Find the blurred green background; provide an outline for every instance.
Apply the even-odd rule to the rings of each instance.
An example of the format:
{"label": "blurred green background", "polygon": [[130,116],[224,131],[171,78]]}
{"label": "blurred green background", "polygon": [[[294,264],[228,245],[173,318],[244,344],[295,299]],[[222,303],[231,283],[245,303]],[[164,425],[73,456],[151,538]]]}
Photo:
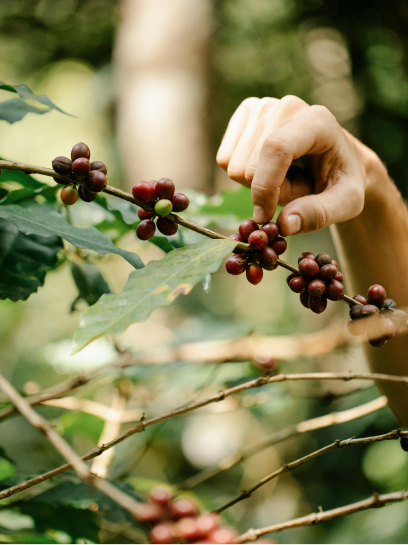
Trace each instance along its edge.
{"label": "blurred green background", "polygon": [[[21,123],[0,126],[0,155],[7,159],[48,166],[56,155],[67,155],[74,142],[83,141],[91,147],[93,157],[107,162],[112,186],[131,187],[133,167],[140,178],[154,177],[124,151],[128,144],[138,158],[138,141],[153,142],[147,154],[151,164],[169,142],[148,133],[149,117],[133,140],[123,120],[133,96],[127,96],[126,63],[137,53],[136,74],[148,71],[160,98],[162,74],[154,58],[155,37],[139,30],[154,27],[159,36],[173,27],[172,38],[188,46],[169,52],[165,62],[166,77],[179,69],[177,64],[185,54],[183,69],[192,82],[197,75],[201,92],[197,116],[170,122],[168,140],[175,140],[189,129],[199,132],[205,157],[175,183],[211,194],[234,185],[216,167],[214,157],[229,118],[242,100],[249,96],[283,96],[289,94],[329,107],[341,124],[379,153],[404,196],[408,198],[408,179],[405,163],[408,147],[408,5],[403,1],[359,0],[216,0],[197,16],[197,32],[203,32],[198,53],[187,45],[196,39],[195,29],[159,16],[162,2],[97,0],[2,0],[0,7],[0,79],[11,84],[27,83],[36,93],[45,93],[75,119],[53,112],[43,116],[28,115]],[[353,407],[380,396],[368,383],[274,384],[151,428],[116,447],[108,476],[142,495],[153,480],[178,485],[188,477],[239,449],[304,419]],[[135,324],[117,340],[120,346],[137,351],[194,341],[236,337],[251,332],[273,335],[294,335],[319,330],[338,318],[346,319],[346,309],[331,303],[326,314],[312,318],[286,288],[283,269],[269,274],[258,287],[251,286],[242,278],[228,278],[222,269],[213,276],[209,295],[198,285],[188,297],[180,297],[172,307],[156,310],[145,324]],[[225,520],[240,531],[279,522],[317,510],[320,505],[326,510],[362,499],[374,492],[388,492],[408,487],[408,458],[395,441],[331,452],[277,479],[225,513]],[[3,373],[24,393],[33,393],[79,371],[113,361],[116,352],[109,340],[97,341],[76,356],[70,357],[70,339],[78,324],[79,312],[68,312],[77,292],[67,263],[48,276],[44,286],[26,302],[0,301],[0,360]],[[0,542],[120,543],[145,542],[145,529],[130,523],[126,514],[78,483],[72,474],[58,478],[53,489],[31,489],[29,496],[13,497],[0,507]],[[250,362],[207,365],[177,363],[108,374],[76,392],[76,396],[110,406],[120,391],[126,391],[127,408],[142,410],[148,418],[263,373]],[[382,433],[398,426],[389,408],[356,421],[298,437],[269,448],[194,490],[206,509],[215,508],[274,469],[337,439]],[[290,530],[271,536],[278,543],[408,543],[408,503],[402,503],[377,511],[368,511],[313,527]],[[64,463],[51,446],[19,416],[0,424],[0,476],[6,486]],[[39,409],[81,455],[100,442],[104,421],[93,414],[44,406]],[[357,348],[342,348],[324,357],[276,363],[283,372],[365,370],[364,358]],[[327,251],[335,257],[329,230],[289,240],[286,260],[294,264],[302,251]],[[112,254],[97,261],[112,291],[121,291],[131,267]],[[140,254],[144,262],[162,257],[161,250],[128,234],[117,243]],[[78,204],[77,224],[98,223],[104,218],[96,207],[88,218]],[[171,2],[192,22],[198,2]],[[241,192],[241,206],[250,210],[250,193]],[[188,157],[176,156],[181,172]],[[184,101],[195,94],[185,85]],[[134,102],[142,100],[136,85]],[[171,167],[160,175],[172,176]],[[0,90],[2,101],[10,97]]]}

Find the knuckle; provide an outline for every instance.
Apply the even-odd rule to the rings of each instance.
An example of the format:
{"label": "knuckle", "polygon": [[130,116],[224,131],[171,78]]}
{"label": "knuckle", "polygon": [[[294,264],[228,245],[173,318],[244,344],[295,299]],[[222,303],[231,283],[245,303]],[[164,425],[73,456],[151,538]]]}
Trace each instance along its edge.
{"label": "knuckle", "polygon": [[333,210],[329,207],[325,207],[319,201],[315,202],[313,213],[309,219],[309,226],[310,230],[314,230],[318,231],[331,224],[333,217]]}
{"label": "knuckle", "polygon": [[246,97],[248,98],[244,99],[240,106],[241,107],[247,108],[251,108],[259,103],[261,99],[260,99],[257,97]]}
{"label": "knuckle", "polygon": [[275,156],[284,159],[288,159],[290,154],[289,144],[285,141],[273,135],[269,135],[265,140],[263,146],[263,153],[269,156]]}
{"label": "knuckle", "polygon": [[280,101],[283,106],[292,108],[293,109],[306,105],[306,102],[294,95],[287,95],[283,97],[282,97]]}
{"label": "knuckle", "polygon": [[267,197],[274,193],[280,186],[276,184],[270,184],[266,185],[258,181],[254,180],[251,185],[251,189],[253,197],[254,203],[257,202],[264,201],[266,197]]}
{"label": "knuckle", "polygon": [[261,109],[267,109],[276,104],[279,101],[275,98],[269,97],[264,97],[260,99],[259,100],[259,105]]}
{"label": "knuckle", "polygon": [[315,119],[324,123],[324,124],[333,123],[337,123],[335,116],[332,113],[327,107],[320,105],[313,105],[310,109],[312,114]]}
{"label": "knuckle", "polygon": [[227,171],[228,176],[232,179],[235,180],[241,180],[245,179],[245,170],[244,166],[240,165],[236,162],[231,161],[228,166]]}

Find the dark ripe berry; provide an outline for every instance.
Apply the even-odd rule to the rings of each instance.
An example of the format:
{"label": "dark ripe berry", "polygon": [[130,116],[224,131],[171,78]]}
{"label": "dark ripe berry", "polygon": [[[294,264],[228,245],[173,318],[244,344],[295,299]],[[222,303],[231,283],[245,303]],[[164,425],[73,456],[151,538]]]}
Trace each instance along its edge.
{"label": "dark ripe berry", "polygon": [[361,308],[365,305],[360,304],[358,305],[354,305],[351,307],[350,308],[349,313],[350,317],[352,320],[356,320],[361,318],[363,317],[361,314]]}
{"label": "dark ripe berry", "polygon": [[289,285],[291,280],[294,278],[300,276],[296,273],[293,272],[291,273],[287,276],[286,281],[289,287]]}
{"label": "dark ripe berry", "polygon": [[174,500],[169,504],[170,512],[171,516],[176,519],[179,519],[183,517],[192,517],[198,514],[198,508],[196,504],[192,499],[186,498],[181,498]]}
{"label": "dark ripe berry", "polygon": [[349,331],[351,335],[356,336],[360,336],[366,333],[367,332],[367,328],[366,324],[364,320],[350,319],[348,322],[347,326]]}
{"label": "dark ripe berry", "polygon": [[166,199],[160,199],[155,205],[155,211],[158,215],[162,216],[166,216],[172,212],[172,204],[170,200]]}
{"label": "dark ripe berry", "polygon": [[[242,237],[239,233],[235,233],[227,237],[230,239],[239,242],[244,242]],[[237,248],[233,250],[233,253],[238,254],[242,253],[242,250],[239,248]]]}
{"label": "dark ripe berry", "polygon": [[160,232],[165,235],[167,236],[171,236],[177,233],[178,229],[178,224],[166,217],[162,216],[157,219],[157,226]]}
{"label": "dark ripe berry", "polygon": [[192,517],[182,517],[175,525],[175,533],[180,540],[191,543],[197,541],[201,536],[199,531],[197,525],[196,519]]}
{"label": "dark ripe berry", "polygon": [[59,174],[64,176],[68,176],[71,174],[72,170],[72,162],[69,158],[62,156],[57,156],[52,162],[52,166],[54,171]]}
{"label": "dark ripe berry", "polygon": [[200,538],[203,538],[217,530],[220,526],[220,521],[219,516],[215,513],[209,513],[198,516],[196,520],[197,528],[200,534]]}
{"label": "dark ripe berry", "polygon": [[308,292],[309,291],[304,291],[304,292],[300,294],[300,301],[303,306],[308,309],[310,309],[310,296]]}
{"label": "dark ripe berry", "polygon": [[344,277],[343,273],[342,273],[339,271],[337,271],[336,276],[335,274],[334,279],[342,283],[343,283]]}
{"label": "dark ripe berry", "polygon": [[61,201],[66,205],[73,205],[78,199],[78,190],[74,187],[70,185],[68,185],[63,188],[62,189],[60,195]]}
{"label": "dark ripe berry", "polygon": [[175,186],[172,180],[166,178],[162,178],[157,181],[155,187],[154,192],[156,198],[163,199],[170,199],[173,197],[175,190]]}
{"label": "dark ripe berry", "polygon": [[150,493],[150,497],[153,502],[158,504],[164,507],[169,503],[172,498],[172,496],[169,490],[165,488],[161,487],[158,486],[153,488]]}
{"label": "dark ripe berry", "polygon": [[263,270],[261,266],[255,263],[251,263],[247,268],[246,271],[246,275],[247,279],[251,284],[256,285],[262,280],[263,276]]}
{"label": "dark ripe berry", "polygon": [[181,212],[185,211],[188,207],[190,203],[189,199],[188,198],[185,194],[181,193],[174,193],[174,194],[171,199],[171,200],[173,207],[173,211],[176,212]]}
{"label": "dark ripe berry", "polygon": [[278,256],[285,252],[287,248],[287,244],[286,240],[282,237],[278,237],[270,246],[274,249]]}
{"label": "dark ripe berry", "polygon": [[401,448],[406,452],[408,452],[408,438],[407,436],[403,436],[402,438],[401,436],[400,442]]}
{"label": "dark ripe berry", "polygon": [[326,309],[327,305],[327,300],[325,296],[314,297],[310,296],[309,300],[310,308],[314,313],[319,314],[321,313]]}
{"label": "dark ripe berry", "polygon": [[334,264],[337,268],[338,269],[339,269],[339,265],[337,261],[333,259],[332,258],[331,263]]}
{"label": "dark ripe berry", "polygon": [[303,258],[299,263],[299,270],[301,275],[304,279],[309,281],[314,280],[318,276],[319,272],[319,267],[316,261],[310,258]]}
{"label": "dark ripe berry", "polygon": [[380,320],[376,320],[375,322],[371,324],[367,335],[368,340],[372,346],[382,346],[386,343],[381,344],[381,341],[386,341],[391,338],[395,335],[396,329],[394,322],[388,318],[381,318]]}
{"label": "dark ripe berry", "polygon": [[146,219],[146,220],[141,221],[136,230],[136,234],[139,239],[142,240],[149,240],[155,233],[156,227],[155,223],[151,220],[150,219]]}
{"label": "dark ripe berry", "polygon": [[311,281],[308,286],[308,291],[311,296],[318,296],[323,295],[326,289],[326,285],[325,284],[322,280],[316,279],[312,281]]}
{"label": "dark ripe berry", "polygon": [[342,283],[334,279],[327,283],[326,288],[326,292],[325,294],[328,299],[332,301],[339,301],[345,293],[345,289]]}
{"label": "dark ripe berry", "polygon": [[90,202],[94,201],[97,197],[97,193],[92,192],[85,188],[84,186],[80,185],[78,189],[78,193],[80,198],[85,202]]}
{"label": "dark ripe berry", "polygon": [[88,159],[81,157],[72,162],[72,172],[77,176],[81,176],[81,177],[86,175],[90,172],[91,168],[91,164]]}
{"label": "dark ripe berry", "polygon": [[173,524],[166,522],[162,522],[153,527],[150,533],[150,542],[154,544],[169,544],[174,542],[175,538]]}
{"label": "dark ripe berry", "polygon": [[249,235],[254,231],[259,229],[258,226],[253,220],[247,219],[242,222],[239,227],[239,232],[245,242],[249,241],[248,240]]}
{"label": "dark ripe berry", "polygon": [[317,254],[315,259],[319,266],[319,268],[323,267],[323,266],[328,264],[332,264],[332,259],[328,254],[324,253],[321,253]]}
{"label": "dark ripe berry", "polygon": [[266,233],[264,231],[260,230],[256,230],[251,233],[248,238],[248,242],[251,248],[251,249],[258,250],[265,248],[268,243],[268,237]]}
{"label": "dark ripe berry", "polygon": [[373,305],[368,304],[366,305],[361,305],[359,308],[359,313],[361,318],[363,318],[374,315],[379,315],[379,308]]}
{"label": "dark ripe berry", "polygon": [[298,259],[298,263],[300,263],[301,260],[305,258],[315,259],[315,254],[314,254],[310,252],[302,252]]}
{"label": "dark ripe berry", "polygon": [[147,203],[151,201],[154,196],[155,191],[151,184],[145,181],[138,181],[132,188],[132,194],[135,199],[143,203]]}
{"label": "dark ripe berry", "polygon": [[266,270],[270,271],[275,269],[277,265],[278,257],[275,251],[271,247],[267,246],[259,252],[258,258],[259,264]]}
{"label": "dark ripe berry", "polygon": [[380,347],[384,346],[387,342],[387,340],[385,339],[375,339],[373,340],[369,340],[369,344],[374,347]]}
{"label": "dark ripe berry", "polygon": [[53,176],[53,180],[57,183],[62,185],[66,185],[67,184],[67,180],[60,179],[58,178],[54,178]]}
{"label": "dark ripe berry", "polygon": [[85,144],[81,142],[82,143],[78,143],[72,148],[71,153],[71,157],[72,161],[74,161],[79,158],[83,157],[89,160],[90,158],[90,151],[89,147]]}
{"label": "dark ripe berry", "polygon": [[372,286],[371,286],[368,291],[368,296],[367,298],[368,304],[372,304],[378,306],[380,309],[386,299],[386,291],[383,286],[379,285],[380,284],[376,284]]}
{"label": "dark ripe berry", "polygon": [[107,168],[105,164],[103,162],[99,161],[93,161],[91,164],[91,170],[98,170],[102,172],[106,175],[107,175]]}
{"label": "dark ripe berry", "polygon": [[141,208],[139,208],[138,211],[138,216],[140,220],[151,219],[152,215],[150,212],[148,212]]}
{"label": "dark ripe berry", "polygon": [[137,513],[136,517],[140,522],[147,523],[153,523],[157,522],[162,518],[163,512],[162,508],[158,504],[150,503],[145,503],[140,505]]}
{"label": "dark ripe berry", "polygon": [[361,295],[357,294],[352,297],[352,299],[353,299],[359,303],[363,305],[366,305],[367,303],[367,299]]}
{"label": "dark ripe berry", "polygon": [[273,243],[279,236],[280,235],[280,231],[278,225],[274,222],[270,222],[265,224],[261,227],[261,230],[265,232],[267,234],[268,238],[268,243],[269,245]]}
{"label": "dark ripe berry", "polygon": [[107,184],[107,179],[104,173],[98,170],[94,171],[91,170],[88,174],[84,180],[84,184],[87,189],[91,191],[96,193],[100,192],[104,190]]}
{"label": "dark ripe berry", "polygon": [[209,536],[209,543],[216,544],[231,544],[235,543],[235,539],[238,537],[238,533],[235,529],[226,527],[227,528],[221,528],[217,530]]}
{"label": "dark ripe berry", "polygon": [[389,298],[384,301],[382,308],[385,309],[396,309],[398,308],[396,302],[393,300]]}
{"label": "dark ripe berry", "polygon": [[226,269],[229,274],[236,275],[242,274],[246,270],[247,264],[246,257],[242,254],[237,254],[230,257],[226,262]]}
{"label": "dark ripe berry", "polygon": [[296,293],[301,293],[306,291],[308,286],[307,282],[301,277],[299,276],[295,276],[297,277],[292,278],[290,282],[289,281],[289,286],[292,291]]}
{"label": "dark ripe berry", "polygon": [[319,272],[319,278],[323,280],[324,281],[329,281],[335,277],[337,272],[338,272],[336,266],[332,264],[327,264],[322,267]]}

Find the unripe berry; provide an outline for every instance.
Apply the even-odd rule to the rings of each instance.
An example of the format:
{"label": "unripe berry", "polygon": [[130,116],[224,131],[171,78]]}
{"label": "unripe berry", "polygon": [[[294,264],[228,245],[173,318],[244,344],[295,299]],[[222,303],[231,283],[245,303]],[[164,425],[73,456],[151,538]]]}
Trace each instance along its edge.
{"label": "unripe berry", "polygon": [[172,180],[165,178],[160,178],[155,186],[155,196],[159,199],[170,199],[173,197],[175,190],[175,186]]}
{"label": "unripe berry", "polygon": [[154,196],[155,191],[151,184],[145,181],[138,181],[132,188],[132,194],[135,199],[143,203],[147,203],[151,201]]}
{"label": "unripe berry", "polygon": [[97,193],[103,191],[107,184],[107,179],[104,173],[98,170],[94,171],[91,170],[85,178],[84,183],[85,187],[90,191]]}
{"label": "unripe berry", "polygon": [[311,253],[312,252],[302,252],[298,259],[298,265],[302,259],[306,258],[315,259],[315,254]]}
{"label": "unripe berry", "polygon": [[173,518],[178,519],[184,517],[192,517],[198,514],[198,508],[196,504],[192,499],[186,498],[180,498],[172,501],[169,505],[170,513]]}
{"label": "unripe berry", "polygon": [[289,283],[289,286],[292,291],[296,293],[301,293],[306,291],[308,287],[307,283],[303,278],[299,276],[294,276]]}
{"label": "unripe berry", "polygon": [[174,542],[175,538],[173,524],[166,522],[162,522],[153,527],[150,533],[150,539],[151,543],[156,544],[170,544]]}
{"label": "unripe berry", "polygon": [[330,264],[332,263],[332,259],[328,254],[324,253],[320,253],[316,255],[316,261],[319,266],[319,268],[321,268],[325,265]]}
{"label": "unripe berry", "polygon": [[325,296],[314,297],[310,296],[309,299],[310,308],[314,313],[319,314],[323,312],[326,309],[327,305],[327,300]]}
{"label": "unripe berry", "polygon": [[366,305],[367,303],[367,299],[361,295],[357,294],[352,297],[352,299],[353,299],[359,303],[363,305]]}
{"label": "unripe berry", "polygon": [[[62,156],[57,156],[52,162],[52,166],[54,171],[59,174],[63,176],[68,176],[71,174],[72,170],[72,162],[69,158]],[[61,183],[61,181],[58,182]]]}
{"label": "unripe berry", "polygon": [[149,240],[155,233],[156,227],[155,223],[151,220],[150,219],[146,219],[146,220],[141,221],[136,230],[136,234],[139,239],[142,240]]}
{"label": "unripe berry", "polygon": [[267,234],[268,238],[268,244],[270,245],[279,237],[280,233],[280,231],[278,225],[274,222],[268,222],[261,227],[261,230],[265,232]]}
{"label": "unripe berry", "polygon": [[85,202],[90,202],[94,201],[97,197],[97,193],[92,192],[85,188],[84,186],[80,185],[78,189],[78,193],[80,198]]}
{"label": "unripe berry", "polygon": [[72,166],[72,172],[77,176],[81,176],[79,177],[85,176],[90,172],[91,168],[91,164],[87,158],[81,157],[73,161]]}
{"label": "unripe berry", "polygon": [[343,283],[344,278],[343,273],[342,273],[339,271],[338,270],[335,276],[334,275],[334,280],[336,280],[342,283]]}
{"label": "unripe berry", "polygon": [[258,230],[258,226],[253,220],[247,219],[242,222],[239,227],[239,232],[245,242],[247,242],[249,237],[249,236],[253,231]]}
{"label": "unripe berry", "polygon": [[278,256],[285,252],[287,248],[287,244],[286,240],[282,237],[278,237],[270,246],[274,249]]}
{"label": "unripe berry", "polygon": [[188,198],[185,194],[181,193],[174,193],[174,194],[171,199],[171,200],[173,207],[173,212],[178,213],[176,212],[181,212],[185,211],[188,207],[190,203],[189,199]]}
{"label": "unripe berry", "polygon": [[148,212],[141,208],[139,208],[138,211],[138,216],[140,220],[151,219],[152,215],[150,212]]}
{"label": "unripe berry", "polygon": [[318,276],[319,272],[319,267],[316,261],[310,258],[303,258],[299,263],[299,270],[301,275],[304,279],[309,281],[314,280]]}
{"label": "unripe berry", "polygon": [[339,281],[332,279],[326,286],[326,292],[325,294],[328,299],[334,301],[339,301],[345,293],[345,289],[343,285]]}
{"label": "unripe berry", "polygon": [[[239,242],[244,242],[242,237],[239,233],[235,233],[227,237],[230,239]],[[238,254],[242,253],[242,250],[239,248],[237,248],[233,250],[233,253]]]}
{"label": "unripe berry", "polygon": [[286,279],[287,285],[289,286],[291,280],[296,277],[299,276],[297,273],[293,272],[289,274]]}
{"label": "unripe berry", "polygon": [[380,309],[386,299],[386,291],[383,286],[379,285],[380,284],[376,284],[372,286],[371,286],[368,291],[368,296],[367,298],[368,304],[372,304],[378,306]]}
{"label": "unripe berry", "polygon": [[326,285],[325,284],[322,280],[316,279],[312,281],[311,281],[308,286],[308,291],[311,296],[318,296],[323,295],[326,289]]}
{"label": "unripe berry", "polygon": [[242,254],[237,254],[230,257],[226,262],[226,269],[229,274],[236,275],[242,274],[246,270],[247,266],[247,261],[246,257]]}
{"label": "unripe berry", "polygon": [[63,188],[62,189],[60,195],[61,201],[66,205],[73,205],[78,199],[78,190],[74,187],[70,185],[68,185]]}
{"label": "unripe berry", "polygon": [[89,147],[85,144],[81,142],[74,145],[74,146],[71,151],[71,157],[72,161],[74,161],[79,158],[81,157],[85,158],[89,160],[90,158],[90,151]]}
{"label": "unripe berry", "polygon": [[155,211],[158,215],[162,216],[166,216],[172,212],[172,204],[170,200],[166,199],[160,199],[155,205]]}
{"label": "unripe berry", "polygon": [[160,232],[165,235],[167,236],[171,236],[176,234],[178,230],[178,224],[175,222],[166,217],[162,216],[157,219],[157,226]]}
{"label": "unripe berry", "polygon": [[172,498],[172,496],[168,489],[158,486],[152,489],[150,493],[150,497],[153,502],[158,504],[165,508]]}
{"label": "unripe berry", "polygon": [[258,257],[259,264],[266,270],[270,270],[270,271],[275,269],[277,265],[278,257],[275,251],[271,247],[267,246],[261,250]]}
{"label": "unripe berry", "polygon": [[398,308],[396,302],[393,300],[389,298],[385,300],[382,307],[384,309],[396,309]]}
{"label": "unripe berry", "polygon": [[251,249],[258,250],[265,248],[268,243],[268,237],[266,233],[264,231],[260,230],[256,230],[251,233],[248,238],[248,242],[251,248]]}
{"label": "unripe berry", "polygon": [[324,281],[329,281],[335,277],[338,271],[337,270],[336,266],[332,264],[327,264],[322,267],[319,272],[319,278],[323,280]]}
{"label": "unripe berry", "polygon": [[263,276],[263,270],[261,266],[255,263],[251,263],[247,268],[246,271],[246,275],[247,279],[251,284],[256,285],[262,280]]}
{"label": "unripe berry", "polygon": [[106,175],[107,175],[107,168],[105,164],[103,162],[99,161],[93,161],[91,164],[91,169],[89,170],[98,170],[102,172]]}
{"label": "unripe berry", "polygon": [[304,291],[304,292],[300,294],[300,301],[303,306],[308,309],[310,309],[310,298],[311,298],[308,292],[309,291]]}

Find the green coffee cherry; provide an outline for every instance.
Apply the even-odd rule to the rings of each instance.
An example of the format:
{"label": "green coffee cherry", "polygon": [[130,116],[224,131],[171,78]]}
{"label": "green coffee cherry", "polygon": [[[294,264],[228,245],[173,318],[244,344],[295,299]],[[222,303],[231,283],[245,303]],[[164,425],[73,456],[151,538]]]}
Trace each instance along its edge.
{"label": "green coffee cherry", "polygon": [[161,199],[156,203],[155,207],[155,211],[158,215],[162,216],[166,216],[172,212],[173,206],[170,200],[166,199]]}

